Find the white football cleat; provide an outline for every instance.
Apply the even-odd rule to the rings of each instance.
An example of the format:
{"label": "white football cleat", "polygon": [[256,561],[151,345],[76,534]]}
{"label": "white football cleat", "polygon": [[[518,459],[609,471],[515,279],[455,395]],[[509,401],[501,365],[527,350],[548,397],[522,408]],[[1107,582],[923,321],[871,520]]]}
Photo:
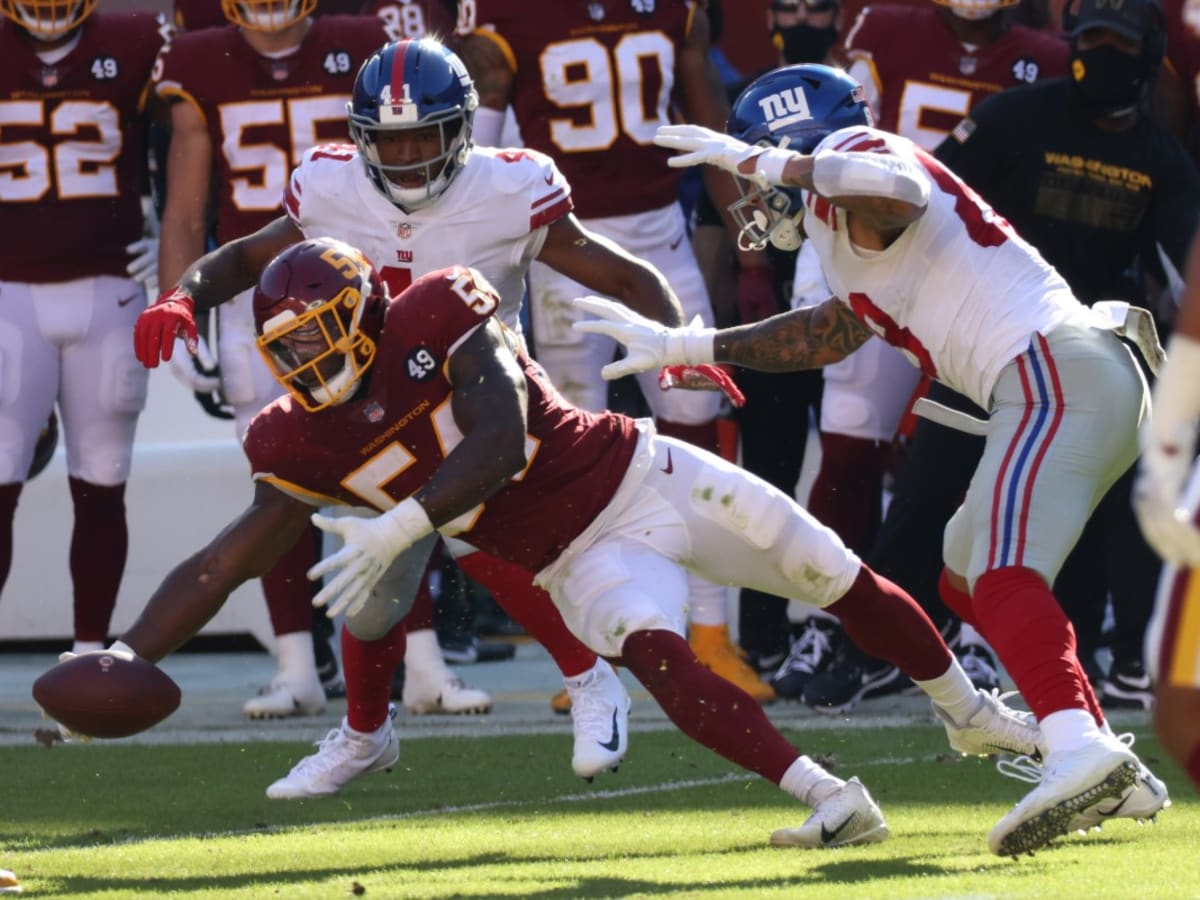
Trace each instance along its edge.
{"label": "white football cleat", "polygon": [[437,680],[430,680],[406,665],[405,679],[402,691],[402,702],[408,712],[415,715],[436,714],[485,714],[490,712],[493,700],[489,693],[468,686],[448,668],[443,667],[444,671]]}
{"label": "white football cleat", "polygon": [[401,697],[404,707],[413,715],[436,714],[484,714],[490,712],[493,698],[485,691],[469,687],[446,665],[433,628],[424,628],[407,633],[407,647],[404,659],[405,673]]}
{"label": "white football cleat", "polygon": [[570,711],[573,722],[574,743],[572,766],[578,776],[590,781],[603,771],[616,769],[622,761],[628,749],[628,722],[631,700],[615,671],[607,661],[598,658],[596,665],[582,675],[564,680],[570,700]]}
{"label": "white football cleat", "polygon": [[267,788],[266,796],[271,799],[295,799],[333,795],[355,778],[382,770],[388,771],[397,762],[399,755],[398,739],[392,724],[396,708],[389,703],[389,716],[380,728],[369,734],[354,732],[344,717],[339,728],[329,731],[325,738],[315,743],[319,751],[300,760],[285,777],[274,782]]}
{"label": "white football cleat", "polygon": [[0,869],[0,894],[18,894],[22,892],[22,888],[19,881],[16,876],[12,871],[5,869]]}
{"label": "white football cleat", "polygon": [[890,833],[880,810],[858,778],[853,777],[835,792],[816,804],[810,817],[800,827],[780,829],[773,832],[770,839],[771,845],[814,849],[835,847],[858,843],[874,843],[886,840]]}
{"label": "white football cleat", "polygon": [[[1158,813],[1172,805],[1165,782],[1156,777],[1139,759],[1137,775],[1133,785],[1118,798],[1109,798],[1084,810],[1070,823],[1069,830],[1085,832],[1094,828],[1099,829],[1105,822],[1115,818],[1130,818],[1142,823],[1148,820],[1154,821]],[[1040,766],[1019,759],[998,765],[999,770],[1004,774],[1034,784],[1040,783],[1044,773]],[[1116,738],[1126,746],[1131,748],[1136,737],[1131,733],[1124,733]]]}
{"label": "white football cleat", "polygon": [[[1038,785],[996,824],[989,835],[989,848],[999,856],[1012,856],[1032,852],[1048,845],[1056,838],[1078,828],[1076,822],[1089,816],[1093,807],[1122,799],[1134,785],[1138,774],[1139,761],[1129,748],[1112,737],[1105,736],[1078,749],[1049,755]],[[1009,775],[1014,767],[1033,764],[1020,759],[1014,763],[1001,762],[997,768]]]}
{"label": "white football cleat", "polygon": [[278,673],[268,685],[260,690],[258,695],[247,700],[243,705],[243,714],[250,719],[269,719],[317,715],[324,712],[326,697],[319,677],[314,669],[310,677],[301,682]]}
{"label": "white football cleat", "polygon": [[943,722],[951,748],[965,755],[984,756],[1000,753],[1009,753],[1039,760],[1044,756],[1040,731],[1034,713],[1012,709],[1003,702],[1012,693],[1001,695],[998,690],[988,692],[977,690],[981,703],[965,724],[960,726],[938,704],[933,704],[933,712]]}

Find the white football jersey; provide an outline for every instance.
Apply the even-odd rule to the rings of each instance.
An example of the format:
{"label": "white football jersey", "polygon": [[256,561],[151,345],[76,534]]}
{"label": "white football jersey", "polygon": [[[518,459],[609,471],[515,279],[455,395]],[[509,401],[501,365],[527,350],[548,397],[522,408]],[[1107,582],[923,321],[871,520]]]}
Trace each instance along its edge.
{"label": "white football jersey", "polygon": [[1066,321],[1093,322],[1088,310],[1075,298],[1063,278],[969,187],[930,155],[906,139],[860,125],[831,133],[814,149],[887,153],[914,160],[931,184],[928,208],[891,246],[879,252],[853,246],[846,228],[846,213],[815,193],[805,192],[805,230],[815,246],[832,291],[855,311],[857,317],[927,373],[987,408],[994,383],[1005,365],[1027,348],[1034,333],[1046,334]]}
{"label": "white football jersey", "polygon": [[285,210],[307,238],[333,237],[357,247],[377,266],[394,296],[423,274],[451,265],[469,265],[481,271],[503,299],[498,314],[506,325],[521,332],[518,316],[525,290],[524,277],[530,261],[540,252],[548,226],[572,210],[570,186],[549,157],[534,151],[472,147],[464,166],[443,194],[426,207],[406,214],[375,189],[353,144],[317,146],[307,152],[293,172],[284,199]]}

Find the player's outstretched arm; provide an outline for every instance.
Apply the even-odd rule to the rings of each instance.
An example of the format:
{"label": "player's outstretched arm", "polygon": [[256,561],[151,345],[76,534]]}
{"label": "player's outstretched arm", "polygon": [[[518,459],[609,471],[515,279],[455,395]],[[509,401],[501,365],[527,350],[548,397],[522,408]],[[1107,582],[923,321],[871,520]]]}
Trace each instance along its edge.
{"label": "player's outstretched arm", "polygon": [[730,363],[763,371],[780,372],[822,367],[843,359],[873,336],[846,305],[832,297],[816,306],[791,311],[751,324],[718,330],[702,328],[696,322],[685,327],[666,328],[601,297],[578,298],[574,303],[597,318],[578,322],[573,326],[577,331],[607,335],[626,348],[625,357],[601,369],[606,380],[663,366],[700,366],[715,363]]}
{"label": "player's outstretched arm", "polygon": [[175,567],[153,594],[133,625],[121,636],[121,640],[144,658],[156,663],[175,650],[198,632],[220,609],[230,593],[244,582],[262,576],[297,541],[308,524],[312,507],[288,496],[273,486],[261,482],[256,485],[252,503],[204,548]]}
{"label": "player's outstretched arm", "polygon": [[177,285],[165,292],[156,303],[143,310],[135,324],[134,343],[136,356],[145,367],[154,368],[162,361],[172,359],[176,338],[183,338],[194,356],[198,350],[198,334],[194,313],[214,308],[254,285],[262,268],[281,250],[303,239],[303,232],[286,216],[281,216],[251,235],[233,241],[198,259],[187,268]]}
{"label": "player's outstretched arm", "polygon": [[546,239],[537,258],[543,263],[599,294],[615,298],[631,309],[652,320],[670,326],[683,324],[682,306],[661,273],[651,265],[635,257],[613,242],[586,229],[571,213],[548,226]]}

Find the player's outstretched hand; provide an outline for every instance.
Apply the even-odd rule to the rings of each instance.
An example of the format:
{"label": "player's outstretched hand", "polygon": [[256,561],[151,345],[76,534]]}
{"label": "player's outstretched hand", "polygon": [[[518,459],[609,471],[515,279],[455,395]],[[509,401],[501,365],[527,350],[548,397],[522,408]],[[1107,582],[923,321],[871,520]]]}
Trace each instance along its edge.
{"label": "player's outstretched hand", "polygon": [[176,286],[161,295],[156,302],[142,311],[135,324],[134,342],[136,358],[147,368],[156,368],[160,361],[168,361],[172,358],[176,337],[183,339],[189,352],[194,355],[198,348],[198,332],[194,314],[195,304],[193,298]]}
{"label": "player's outstretched hand", "polygon": [[1163,559],[1172,563],[1194,567],[1200,566],[1200,532],[1193,522],[1183,501],[1184,490],[1194,457],[1194,438],[1189,434],[1179,434],[1179,440],[1164,442],[1155,436],[1152,426],[1143,428],[1142,439],[1143,449],[1133,493],[1133,505],[1143,532],[1148,542]]}
{"label": "player's outstretched hand", "polygon": [[668,159],[668,165],[676,168],[705,164],[709,164],[725,170],[738,177],[750,180],[764,188],[782,183],[784,166],[796,156],[792,152],[773,147],[749,145],[729,135],[696,125],[664,125],[657,129],[654,139],[655,145],[682,152]]}
{"label": "player's outstretched hand", "polygon": [[605,335],[621,343],[626,349],[626,356],[603,367],[601,373],[604,380],[614,380],[627,375],[674,365],[702,365],[713,361],[712,339],[715,329],[705,327],[698,316],[686,326],[671,328],[642,316],[621,303],[599,297],[577,297],[573,302],[577,307],[595,317],[574,323],[573,327],[580,332]]}
{"label": "player's outstretched hand", "polygon": [[396,556],[434,529],[427,515],[415,498],[409,498],[387,512],[369,519],[353,516],[329,517],[316,513],[311,516],[312,523],[323,531],[341,538],[343,545],[341,549],[320,561],[309,570],[308,579],[315,581],[327,575],[333,575],[312,601],[314,606],[325,606],[327,617],[333,618],[342,613],[351,616],[359,612],[367,602],[372,590]]}

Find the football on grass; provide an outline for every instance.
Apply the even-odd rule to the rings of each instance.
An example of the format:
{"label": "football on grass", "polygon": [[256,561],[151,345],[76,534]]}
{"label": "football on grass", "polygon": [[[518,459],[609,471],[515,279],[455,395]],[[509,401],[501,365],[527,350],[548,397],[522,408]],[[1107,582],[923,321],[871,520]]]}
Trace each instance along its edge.
{"label": "football on grass", "polygon": [[33,686],[33,697],[46,714],[75,733],[95,738],[120,738],[139,733],[161,722],[178,708],[181,697],[180,689],[168,675],[152,663],[138,656],[101,650],[80,654],[56,665],[37,679]]}

